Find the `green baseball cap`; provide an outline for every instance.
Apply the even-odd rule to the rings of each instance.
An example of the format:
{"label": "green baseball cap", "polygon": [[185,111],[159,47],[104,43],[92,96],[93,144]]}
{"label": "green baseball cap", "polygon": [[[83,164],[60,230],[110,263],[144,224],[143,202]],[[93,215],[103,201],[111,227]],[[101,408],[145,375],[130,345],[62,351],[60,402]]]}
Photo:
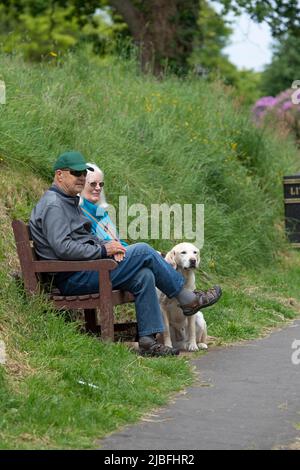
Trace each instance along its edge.
{"label": "green baseball cap", "polygon": [[95,170],[91,167],[87,166],[87,165],[83,156],[80,152],[74,151],[70,151],[64,153],[59,156],[55,163],[53,167],[54,171],[58,170],[59,169],[66,169],[66,168],[78,171],[88,170],[93,171]]}

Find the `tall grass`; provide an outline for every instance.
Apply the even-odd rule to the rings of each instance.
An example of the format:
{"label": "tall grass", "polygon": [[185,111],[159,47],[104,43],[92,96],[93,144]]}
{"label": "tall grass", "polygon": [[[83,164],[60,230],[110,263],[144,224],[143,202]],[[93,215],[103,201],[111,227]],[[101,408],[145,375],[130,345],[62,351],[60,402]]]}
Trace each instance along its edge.
{"label": "tall grass", "polygon": [[[117,207],[119,194],[128,196],[128,203],[140,202],[150,207],[150,203],[205,203],[205,242],[203,252],[204,268],[231,275],[244,267],[272,263],[274,256],[284,245],[282,225],[283,212],[282,191],[282,176],[296,169],[298,156],[291,142],[285,141],[283,146],[269,131],[256,128],[219,83],[209,84],[202,79],[191,77],[185,81],[172,77],[159,81],[151,77],[138,74],[135,62],[117,60],[113,63],[104,63],[90,58],[83,51],[62,60],[56,64],[28,65],[18,58],[0,57],[0,70],[7,84],[7,105],[0,108],[0,155],[5,159],[1,163],[16,166],[24,165],[50,181],[52,164],[58,154],[69,149],[78,149],[91,161],[95,161],[105,171],[108,201]],[[152,241],[153,246],[166,251],[176,240]]]}

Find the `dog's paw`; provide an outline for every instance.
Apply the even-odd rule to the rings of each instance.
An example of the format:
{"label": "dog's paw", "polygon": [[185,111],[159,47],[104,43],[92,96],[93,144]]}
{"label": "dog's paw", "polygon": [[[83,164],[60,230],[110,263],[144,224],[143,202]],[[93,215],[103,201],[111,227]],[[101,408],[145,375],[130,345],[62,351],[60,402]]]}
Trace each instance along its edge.
{"label": "dog's paw", "polygon": [[200,349],[204,349],[202,350],[207,349],[208,349],[208,348],[207,344],[203,343],[198,343],[198,348]]}
{"label": "dog's paw", "polygon": [[197,342],[187,342],[185,347],[186,351],[192,352],[194,351],[198,351],[198,347],[196,343]]}
{"label": "dog's paw", "polygon": [[164,339],[164,345],[171,348],[173,347],[171,339],[165,338]]}

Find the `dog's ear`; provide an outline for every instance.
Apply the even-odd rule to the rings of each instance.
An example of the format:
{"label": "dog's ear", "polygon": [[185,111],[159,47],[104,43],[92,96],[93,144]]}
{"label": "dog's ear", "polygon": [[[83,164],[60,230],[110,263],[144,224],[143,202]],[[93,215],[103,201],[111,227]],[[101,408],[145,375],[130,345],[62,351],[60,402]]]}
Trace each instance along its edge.
{"label": "dog's ear", "polygon": [[165,259],[169,264],[171,264],[174,269],[177,269],[177,264],[175,260],[175,252],[176,251],[172,250],[170,251],[166,254]]}

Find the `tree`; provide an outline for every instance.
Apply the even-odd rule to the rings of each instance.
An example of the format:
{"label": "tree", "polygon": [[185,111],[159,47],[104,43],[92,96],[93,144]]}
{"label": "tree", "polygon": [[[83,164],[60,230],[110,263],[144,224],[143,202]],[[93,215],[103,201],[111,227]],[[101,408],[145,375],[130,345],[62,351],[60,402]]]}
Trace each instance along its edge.
{"label": "tree", "polygon": [[160,75],[166,67],[168,67],[179,73],[186,69],[187,63],[187,59],[192,52],[194,35],[197,28],[197,23],[199,8],[199,0],[187,0],[183,1],[175,0],[109,0],[107,3],[113,7],[113,11],[119,13],[127,24],[131,34],[135,42],[139,48],[140,59],[142,70],[152,72],[156,75]]}
{"label": "tree", "polygon": [[289,32],[294,35],[300,35],[300,6],[298,0],[220,0],[219,3],[223,4],[223,13],[225,14],[232,11],[238,15],[245,10],[249,14],[251,18],[259,23],[265,21],[270,27],[273,37],[280,37],[287,32]]}
{"label": "tree", "polygon": [[[107,0],[108,4],[112,6],[113,10],[121,15],[126,23],[140,51],[141,64],[143,71],[150,71],[159,76],[167,65],[176,71],[184,71],[187,67],[187,61],[193,49],[194,38],[199,30],[198,20],[199,8],[201,13],[201,2],[197,0]],[[300,7],[297,0],[220,0],[219,3],[223,4],[223,12],[234,11],[237,15],[243,11],[248,12],[252,18],[259,22],[267,21],[271,28],[273,35],[277,37],[288,31],[300,32]]]}
{"label": "tree", "polygon": [[293,81],[300,80],[300,58],[299,54],[300,38],[292,35],[287,35],[282,42],[277,41],[274,47],[272,62],[267,66],[262,74],[262,81],[261,88],[265,94],[274,96],[282,91],[291,87]]}

